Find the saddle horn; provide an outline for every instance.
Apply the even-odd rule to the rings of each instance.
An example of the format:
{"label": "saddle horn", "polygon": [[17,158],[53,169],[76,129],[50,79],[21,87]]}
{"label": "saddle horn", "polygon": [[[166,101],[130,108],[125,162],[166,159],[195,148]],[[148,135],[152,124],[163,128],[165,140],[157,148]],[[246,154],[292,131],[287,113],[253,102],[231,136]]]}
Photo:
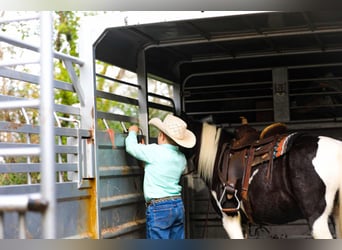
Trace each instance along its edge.
{"label": "saddle horn", "polygon": [[240,116],[242,126],[243,125],[247,125],[248,123],[248,121],[246,117],[242,116]]}

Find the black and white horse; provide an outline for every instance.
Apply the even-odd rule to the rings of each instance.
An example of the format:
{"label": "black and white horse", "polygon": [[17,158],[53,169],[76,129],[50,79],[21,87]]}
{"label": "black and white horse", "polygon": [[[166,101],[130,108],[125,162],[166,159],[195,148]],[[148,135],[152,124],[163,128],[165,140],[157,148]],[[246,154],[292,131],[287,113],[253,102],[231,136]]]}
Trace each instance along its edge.
{"label": "black and white horse", "polygon": [[[300,219],[306,219],[311,230],[313,239],[332,238],[328,223],[330,217],[334,218],[337,238],[341,238],[342,220],[342,210],[340,204],[342,197],[342,141],[324,136],[316,136],[308,134],[295,133],[288,138],[286,153],[274,159],[270,178],[267,182],[265,176],[269,173],[268,162],[263,162],[252,167],[248,182],[249,182],[248,193],[249,208],[253,221],[257,224],[283,224]],[[228,166],[217,166],[222,162],[218,159],[225,143],[231,143],[233,139],[233,134],[217,126],[206,123],[200,123],[188,122],[188,126],[197,135],[197,143],[191,152],[185,152],[188,157],[192,156],[193,162],[201,176],[207,184],[214,200],[214,207],[222,218],[223,226],[229,237],[236,239],[244,238],[243,228],[241,222],[242,217],[245,218],[246,208],[241,200],[241,184],[243,177],[243,173],[238,173],[237,184],[236,188],[237,192],[236,201],[239,203],[235,212],[228,212],[223,208],[235,198],[226,194],[218,171]]]}

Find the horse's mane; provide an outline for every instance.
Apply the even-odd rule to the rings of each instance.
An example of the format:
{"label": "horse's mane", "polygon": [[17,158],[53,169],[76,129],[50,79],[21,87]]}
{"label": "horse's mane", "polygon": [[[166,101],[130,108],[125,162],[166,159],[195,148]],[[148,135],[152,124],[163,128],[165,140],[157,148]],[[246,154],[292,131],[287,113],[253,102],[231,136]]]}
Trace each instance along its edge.
{"label": "horse's mane", "polygon": [[202,178],[206,181],[210,183],[212,179],[213,174],[213,170],[217,152],[218,146],[219,141],[221,133],[221,128],[217,128],[217,127],[213,125],[209,125],[208,123],[203,123],[200,150],[198,164],[198,171]]}

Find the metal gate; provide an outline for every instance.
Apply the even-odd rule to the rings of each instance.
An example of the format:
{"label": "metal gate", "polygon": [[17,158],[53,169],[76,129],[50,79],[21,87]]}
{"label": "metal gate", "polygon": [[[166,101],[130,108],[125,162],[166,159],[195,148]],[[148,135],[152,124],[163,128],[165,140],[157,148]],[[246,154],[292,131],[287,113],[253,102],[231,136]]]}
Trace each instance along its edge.
{"label": "metal gate", "polygon": [[[3,62],[0,66],[0,76],[2,81],[11,84],[24,85],[29,88],[39,89],[37,97],[18,96],[17,93],[0,95],[1,109],[4,113],[12,112],[16,115],[9,119],[0,119],[0,154],[1,158],[0,175],[13,178],[21,177],[20,182],[14,181],[0,184],[0,221],[3,234],[1,238],[66,238],[70,239],[89,238],[145,238],[145,208],[142,190],[143,171],[138,162],[126,154],[124,147],[125,132],[123,128],[118,129],[117,125],[139,123],[144,132],[146,143],[150,139],[148,129],[148,109],[156,109],[174,113],[174,102],[171,98],[147,92],[148,79],[142,56],[140,62],[139,71],[136,77],[139,84],[122,81],[96,71],[97,59],[93,52],[96,41],[87,26],[81,26],[80,37],[80,59],[51,50],[52,46],[52,13],[44,12],[34,17],[24,17],[13,20],[1,20],[1,22],[34,22],[41,20],[41,46],[36,46],[15,37],[9,37],[4,31],[0,35],[0,41],[7,45],[40,55],[40,60],[23,62],[18,59],[9,63]],[[134,98],[101,89],[97,86],[100,81],[122,85],[133,89]],[[53,79],[53,60],[62,60],[71,82]],[[73,105],[61,105],[54,97],[54,91],[64,91],[78,98],[79,102]],[[132,115],[118,114],[114,110],[121,105],[130,105],[134,111]],[[32,72],[21,66],[40,63],[39,72]],[[110,104],[112,109],[108,110],[103,109],[96,103],[99,99]],[[162,100],[168,104],[155,103],[156,99]],[[148,100],[149,96],[154,100]]]}
{"label": "metal gate", "polygon": [[[2,177],[12,177],[14,181],[0,185],[0,206],[1,238],[92,238],[97,237],[96,228],[96,207],[94,169],[92,150],[94,146],[91,139],[92,135],[90,128],[84,125],[83,120],[88,119],[90,114],[82,114],[82,102],[84,102],[84,93],[74,69],[84,64],[80,59],[52,51],[52,12],[43,12],[36,16],[30,17],[23,16],[12,20],[1,20],[1,23],[16,22],[25,22],[29,25],[40,25],[40,46],[24,41],[17,37],[11,37],[3,31],[0,35],[0,40],[4,46],[11,46],[20,49],[26,53],[31,53],[30,59],[24,61],[20,57],[7,62],[3,61],[0,66],[0,74],[2,82],[11,86],[24,86],[30,89],[39,89],[36,97],[20,96],[15,92],[0,96],[2,116],[0,123],[1,136],[0,149],[1,160],[0,173]],[[54,101],[54,93],[56,89],[73,93],[79,96],[81,105],[77,107],[58,104]],[[62,60],[73,82],[63,82],[53,78],[53,60]],[[26,65],[37,65],[39,73],[27,71]]]}

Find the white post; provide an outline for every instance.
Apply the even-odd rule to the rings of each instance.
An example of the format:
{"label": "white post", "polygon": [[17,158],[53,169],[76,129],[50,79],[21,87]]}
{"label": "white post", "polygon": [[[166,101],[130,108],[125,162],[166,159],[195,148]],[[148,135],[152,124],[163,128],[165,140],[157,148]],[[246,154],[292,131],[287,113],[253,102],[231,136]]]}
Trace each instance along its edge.
{"label": "white post", "polygon": [[42,199],[48,202],[48,206],[46,210],[43,214],[43,238],[49,238],[51,239],[56,238],[56,200],[55,187],[56,183],[55,162],[55,147],[54,124],[54,104],[53,81],[53,72],[52,27],[52,14],[44,10],[41,14],[40,26],[41,24],[40,69],[40,122],[41,128],[40,135],[41,157],[41,193]]}

